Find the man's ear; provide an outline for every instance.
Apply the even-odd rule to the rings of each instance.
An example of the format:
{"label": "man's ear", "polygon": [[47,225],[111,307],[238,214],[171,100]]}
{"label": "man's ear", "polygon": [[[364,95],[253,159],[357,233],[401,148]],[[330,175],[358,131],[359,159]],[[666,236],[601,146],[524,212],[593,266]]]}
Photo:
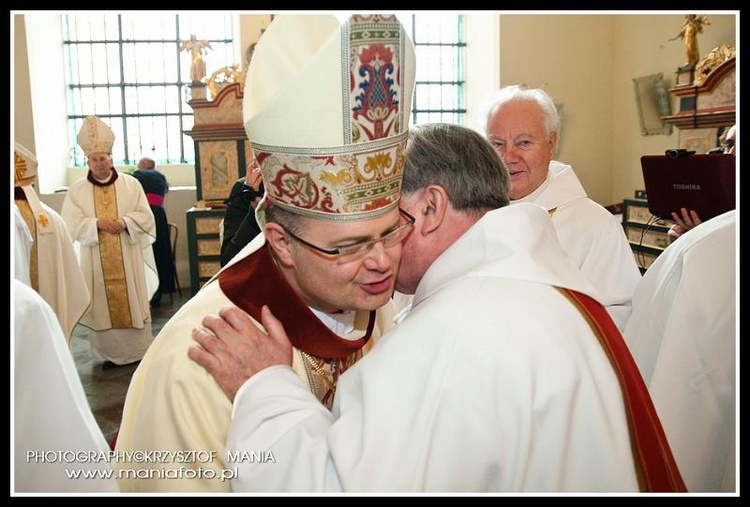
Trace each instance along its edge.
{"label": "man's ear", "polygon": [[550,145],[550,159],[554,158],[554,154],[557,143],[559,139],[559,135],[557,131],[556,131],[551,134],[549,139]]}
{"label": "man's ear", "polygon": [[282,227],[278,224],[274,222],[268,222],[265,226],[264,232],[267,242],[271,247],[275,253],[278,260],[283,267],[293,267],[295,263],[292,253],[292,241],[285,233]]}
{"label": "man's ear", "polygon": [[423,215],[422,225],[420,229],[422,234],[426,235],[435,231],[440,227],[445,219],[445,216],[449,206],[449,202],[447,194],[443,188],[438,185],[429,185],[424,191],[421,197],[420,210]]}

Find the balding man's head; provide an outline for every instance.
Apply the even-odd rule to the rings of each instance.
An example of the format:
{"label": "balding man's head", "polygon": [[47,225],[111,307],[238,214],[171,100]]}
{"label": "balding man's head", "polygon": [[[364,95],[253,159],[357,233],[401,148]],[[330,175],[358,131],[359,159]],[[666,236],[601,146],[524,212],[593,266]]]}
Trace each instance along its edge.
{"label": "balding man's head", "polygon": [[144,157],[139,160],[137,167],[140,170],[150,169],[154,169],[155,167],[155,162],[152,158]]}

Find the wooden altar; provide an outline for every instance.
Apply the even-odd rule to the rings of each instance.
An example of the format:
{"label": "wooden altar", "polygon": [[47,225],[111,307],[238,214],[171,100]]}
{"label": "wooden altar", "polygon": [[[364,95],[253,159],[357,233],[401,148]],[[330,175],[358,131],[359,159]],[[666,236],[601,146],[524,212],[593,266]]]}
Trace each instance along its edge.
{"label": "wooden altar", "polygon": [[736,67],[736,48],[725,44],[709,52],[695,67],[692,73],[693,81],[685,84],[679,84],[668,91],[679,98],[679,113],[661,118],[679,129],[678,148],[690,150],[699,153],[706,153],[719,144],[718,139],[722,132],[735,123]]}
{"label": "wooden altar", "polygon": [[194,140],[195,146],[196,205],[186,212],[188,248],[191,278],[191,290],[193,294],[220,269],[220,226],[231,189],[236,180],[245,175],[247,163],[251,158],[251,149],[245,132],[242,115],[242,104],[245,72],[237,70],[237,65],[215,71],[205,83],[193,83],[189,88],[190,96],[187,102],[194,111],[194,127],[183,132]]}

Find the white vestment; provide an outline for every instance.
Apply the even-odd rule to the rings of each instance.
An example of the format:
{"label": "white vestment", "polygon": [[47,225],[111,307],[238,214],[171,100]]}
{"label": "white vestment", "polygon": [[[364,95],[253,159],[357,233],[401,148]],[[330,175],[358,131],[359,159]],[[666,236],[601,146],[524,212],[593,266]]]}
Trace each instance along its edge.
{"label": "white vestment", "polygon": [[[97,218],[94,185],[85,178],[74,182],[69,188],[62,206],[61,214],[74,240],[80,243],[80,262],[91,297],[90,309],[79,322],[94,331],[90,335],[92,356],[96,359],[112,361],[117,364],[126,364],[140,360],[152,341],[150,308],[149,301],[159,283],[151,245],[155,240],[155,224],[153,215],[140,182],[129,175],[120,173],[114,183],[117,218],[124,218],[128,229],[119,235],[119,246],[116,257],[106,255],[102,257],[100,250],[100,236],[97,227]],[[120,279],[116,291],[104,284],[104,269],[120,263],[124,271],[124,280]],[[111,312],[119,315],[124,313],[125,324],[113,325]]]}
{"label": "white vestment", "polygon": [[550,212],[560,244],[574,263],[596,288],[601,297],[601,302],[607,309],[619,329],[623,331],[631,312],[631,300],[641,275],[621,223],[605,208],[589,198],[571,166],[552,160],[546,181],[530,195],[510,203],[531,202],[541,205]]}
{"label": "white vestment", "polygon": [[661,254],[646,272],[633,300],[633,314],[623,335],[646,383],[688,490],[692,492],[735,492],[736,456],[735,420],[736,392],[736,343],[739,331],[736,318],[736,209],[705,222],[682,235]]}
{"label": "white vestment", "polygon": [[[191,462],[168,460],[157,464],[125,462],[116,465],[139,473],[138,479],[124,477],[118,482],[123,492],[230,492],[230,479],[235,464],[227,460],[225,444],[231,417],[232,404],[212,377],[187,356],[188,347],[196,344],[191,334],[207,314],[218,314],[221,309],[236,304],[242,307],[242,303],[229,298],[219,283],[220,272],[210,281],[168,321],[156,338],[132,377],[126,398],[116,446],[117,451],[198,451],[210,453],[210,458]],[[295,347],[293,355],[294,370],[307,393],[317,400],[324,397],[327,387]],[[365,353],[391,325],[395,311],[390,304],[377,311],[371,338],[357,353]],[[237,269],[241,272],[249,272],[246,266],[239,264],[252,253],[267,247],[262,233],[238,253],[221,271],[226,272]],[[359,339],[366,329],[370,312],[358,312],[352,326],[339,326],[334,322],[323,321],[328,328],[348,331],[345,339]],[[262,305],[266,302],[261,283],[250,277],[242,291]],[[268,284],[269,290],[282,291],[279,283]],[[160,473],[147,477],[143,476],[156,467]],[[312,314],[298,318],[316,319]],[[291,294],[285,303],[291,304]]]}
{"label": "white vestment", "polygon": [[52,308],[58,317],[65,336],[70,341],[74,328],[89,307],[90,295],[68,230],[61,216],[49,206],[41,202],[31,186],[21,187],[27,197],[27,201],[22,201],[19,205],[28,204],[29,216],[24,215],[35,242],[35,263],[30,266],[38,285],[37,290]]}
{"label": "white vestment", "polygon": [[33,242],[33,238],[19,210],[18,206],[14,203],[13,208],[14,221],[13,230],[13,245],[12,252],[13,254],[14,278],[31,287],[30,274],[30,259]]}
{"label": "white vestment", "polygon": [[[109,463],[109,447],[92,413],[65,337],[55,314],[51,308],[37,292],[19,281],[13,280],[14,338],[13,344],[14,364],[13,372],[14,424],[13,432],[14,442],[14,490],[18,493],[53,493],[118,492],[114,477],[105,476],[113,471]],[[82,474],[77,478],[73,478],[74,474]]]}
{"label": "white vestment", "polygon": [[341,376],[332,414],[328,413],[304,388],[288,366],[274,366],[261,371],[242,386],[235,399],[227,449],[237,453],[257,451],[273,452],[275,464],[243,459],[232,482],[233,491],[285,491],[304,492],[341,489],[350,492],[634,492],[638,487],[623,397],[616,374],[585,318],[556,287],[568,288],[598,299],[596,291],[563,253],[547,213],[535,204],[519,204],[489,212],[434,262],[417,287],[410,313],[375,345],[368,355]]}

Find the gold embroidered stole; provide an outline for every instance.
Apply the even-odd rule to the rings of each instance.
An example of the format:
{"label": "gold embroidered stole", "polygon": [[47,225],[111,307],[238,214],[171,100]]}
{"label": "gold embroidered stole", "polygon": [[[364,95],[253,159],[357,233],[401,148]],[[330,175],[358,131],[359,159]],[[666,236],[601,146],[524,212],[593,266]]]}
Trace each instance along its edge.
{"label": "gold embroidered stole", "polygon": [[38,255],[38,242],[37,240],[38,236],[34,214],[27,200],[17,199],[15,201],[33,239],[30,255],[29,264],[31,287],[39,293]]}
{"label": "gold embroidered stole", "polygon": [[[124,262],[120,234],[113,234],[100,230],[98,231],[100,258],[111,324],[111,328],[129,328],[133,327],[131,318]],[[118,219],[116,190],[114,184],[103,186],[93,185],[96,218]]]}
{"label": "gold embroidered stole", "polygon": [[311,391],[321,402],[325,406],[330,410],[332,406],[338,379],[341,374],[363,357],[365,349],[371,348],[366,346],[344,358],[338,359],[323,358],[317,356],[313,356],[299,349],[295,349],[304,368],[306,380]]}
{"label": "gold embroidered stole", "polygon": [[686,492],[687,490],[678,468],[652,400],[638,368],[621,334],[604,307],[593,299],[583,294],[572,290],[557,288],[561,293],[574,304],[586,320],[602,346],[619,380],[623,396],[630,432],[632,450],[641,492]]}

